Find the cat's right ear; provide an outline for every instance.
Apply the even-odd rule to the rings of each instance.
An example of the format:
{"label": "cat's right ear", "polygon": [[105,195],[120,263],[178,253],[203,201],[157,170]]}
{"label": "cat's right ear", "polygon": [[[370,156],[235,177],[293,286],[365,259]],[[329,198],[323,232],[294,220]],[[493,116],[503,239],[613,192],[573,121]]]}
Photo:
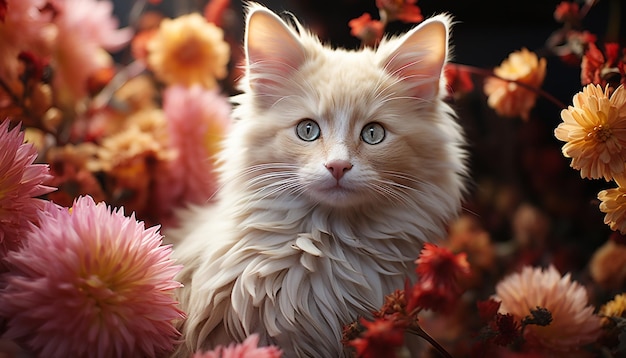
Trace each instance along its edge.
{"label": "cat's right ear", "polygon": [[272,101],[271,95],[275,95],[274,91],[279,88],[281,83],[285,83],[289,75],[298,69],[304,62],[306,58],[304,48],[300,42],[298,34],[274,13],[259,5],[250,5],[246,21],[244,45],[246,60],[246,70],[249,84],[254,93],[262,98],[266,96],[268,101]]}

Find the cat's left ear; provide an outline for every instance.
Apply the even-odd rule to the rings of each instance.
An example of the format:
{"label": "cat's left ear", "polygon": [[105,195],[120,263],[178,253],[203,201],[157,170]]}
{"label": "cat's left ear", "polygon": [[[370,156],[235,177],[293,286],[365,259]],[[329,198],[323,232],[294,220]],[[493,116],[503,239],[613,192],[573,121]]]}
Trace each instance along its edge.
{"label": "cat's left ear", "polygon": [[268,9],[256,4],[250,4],[246,24],[244,46],[248,79],[250,87],[259,97],[260,101],[275,101],[274,92],[288,79],[289,75],[296,71],[306,60],[305,50],[300,42],[298,34],[280,18]]}
{"label": "cat's left ear", "polygon": [[442,81],[442,72],[448,56],[448,46],[451,17],[444,15],[438,15],[425,21],[399,38],[385,44],[383,52],[385,56],[383,66],[392,74],[400,77],[412,85],[413,89],[413,95],[420,98],[429,99],[436,97],[439,93]]}

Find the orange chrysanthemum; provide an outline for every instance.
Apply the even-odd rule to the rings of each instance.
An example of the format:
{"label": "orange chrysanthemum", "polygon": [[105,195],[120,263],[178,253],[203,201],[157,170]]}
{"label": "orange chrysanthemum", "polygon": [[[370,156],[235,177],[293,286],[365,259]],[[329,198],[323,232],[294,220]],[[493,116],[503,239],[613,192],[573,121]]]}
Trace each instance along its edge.
{"label": "orange chrysanthemum", "polygon": [[626,188],[620,185],[616,188],[614,188],[603,190],[598,193],[598,199],[601,200],[600,207],[600,211],[606,214],[604,219],[604,223],[610,226],[611,229],[615,231],[619,230],[622,234],[626,234]]}
{"label": "orange chrysanthemum", "polygon": [[572,158],[571,167],[580,170],[582,178],[603,178],[608,181],[623,174],[626,160],[626,91],[621,85],[609,97],[609,86],[604,90],[598,85],[590,84],[583,88],[582,92],[577,93],[573,99],[573,105],[561,112],[562,123],[555,129],[555,137],[567,143],[562,148],[563,156]]}
{"label": "orange chrysanthemum", "polygon": [[549,324],[544,326],[531,324],[526,326],[524,332],[527,348],[558,355],[562,353],[575,351],[587,344],[594,342],[600,336],[601,318],[594,314],[594,307],[588,304],[588,295],[585,287],[572,280],[569,274],[563,276],[552,266],[544,270],[527,266],[523,268],[521,272],[512,274],[503,279],[496,287],[496,295],[495,299],[501,301],[500,313],[508,313],[512,315],[519,321],[530,315],[531,311],[539,307],[547,309],[551,314],[552,320]]}
{"label": "orange chrysanthemum", "polygon": [[490,77],[485,82],[484,91],[488,98],[488,105],[495,110],[498,115],[505,117],[515,117],[520,116],[522,119],[527,120],[531,109],[534,107],[536,101],[537,93],[521,86],[523,84],[534,88],[538,88],[542,85],[546,72],[546,62],[545,58],[539,59],[535,53],[525,49],[511,53],[507,59],[502,62],[500,66],[494,69],[494,74],[498,77]]}
{"label": "orange chrysanthemum", "polygon": [[147,62],[158,78],[168,84],[181,84],[185,85],[200,84],[207,88],[212,88],[216,86],[218,80],[223,79],[227,74],[227,66],[230,56],[230,48],[223,38],[223,30],[213,24],[208,22],[200,14],[194,13],[172,19],[163,19],[157,33],[147,44],[148,55]]}
{"label": "orange chrysanthemum", "polygon": [[594,282],[604,289],[609,290],[621,289],[626,283],[626,244],[620,242],[619,234],[614,233],[609,240],[597,249],[593,254],[589,262],[589,272]]}
{"label": "orange chrysanthemum", "polygon": [[626,312],[626,293],[622,293],[617,295],[610,301],[605,304],[600,308],[599,313],[600,316],[611,317],[623,317]]}

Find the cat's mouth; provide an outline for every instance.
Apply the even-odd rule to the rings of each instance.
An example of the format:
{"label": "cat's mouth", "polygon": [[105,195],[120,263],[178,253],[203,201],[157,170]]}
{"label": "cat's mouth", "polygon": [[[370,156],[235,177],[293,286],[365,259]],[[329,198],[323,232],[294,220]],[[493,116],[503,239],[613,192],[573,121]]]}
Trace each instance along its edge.
{"label": "cat's mouth", "polygon": [[338,182],[333,185],[320,188],[317,189],[315,194],[313,194],[314,198],[327,204],[334,206],[344,206],[350,203],[354,202],[356,194],[356,190],[344,184]]}

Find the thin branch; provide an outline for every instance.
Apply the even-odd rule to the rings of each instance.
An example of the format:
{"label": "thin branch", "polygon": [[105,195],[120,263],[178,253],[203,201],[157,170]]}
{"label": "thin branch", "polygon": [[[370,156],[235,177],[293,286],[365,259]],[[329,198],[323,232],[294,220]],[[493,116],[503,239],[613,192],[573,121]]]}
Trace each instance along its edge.
{"label": "thin branch", "polygon": [[522,82],[516,80],[506,79],[496,75],[493,71],[488,70],[472,66],[454,63],[449,64],[460,69],[480,76],[487,77],[491,77],[499,79],[506,82],[513,83],[530,91],[534,92],[548,100],[557,106],[558,108],[563,109],[568,108],[565,104],[555,97],[549,93],[545,91],[540,88],[534,87]]}
{"label": "thin branch", "polygon": [[414,325],[413,327],[407,329],[407,332],[414,334],[424,339],[430,343],[443,357],[448,358],[454,358],[446,350],[443,346],[442,346],[433,338],[429,335],[418,325]]}

